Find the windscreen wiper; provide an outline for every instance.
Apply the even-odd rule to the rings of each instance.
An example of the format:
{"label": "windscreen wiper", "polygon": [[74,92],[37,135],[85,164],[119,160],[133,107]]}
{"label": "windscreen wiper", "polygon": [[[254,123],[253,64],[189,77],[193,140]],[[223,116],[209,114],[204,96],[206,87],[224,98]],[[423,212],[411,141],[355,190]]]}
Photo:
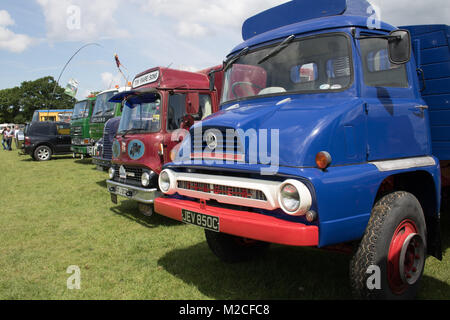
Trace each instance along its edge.
{"label": "windscreen wiper", "polygon": [[275,56],[282,51],[288,47],[295,38],[295,35],[292,35],[287,38],[275,48],[268,54],[262,59],[257,63],[260,64],[266,61]]}
{"label": "windscreen wiper", "polygon": [[243,56],[248,53],[249,49],[249,47],[247,47],[242,50],[236,55],[225,62],[224,68],[224,72],[235,62]]}
{"label": "windscreen wiper", "polygon": [[146,129],[142,128],[131,128],[133,129],[129,129],[124,132],[121,136],[123,137],[121,138],[125,138],[126,136],[127,135],[132,132],[136,131],[140,132],[138,131],[143,131]]}

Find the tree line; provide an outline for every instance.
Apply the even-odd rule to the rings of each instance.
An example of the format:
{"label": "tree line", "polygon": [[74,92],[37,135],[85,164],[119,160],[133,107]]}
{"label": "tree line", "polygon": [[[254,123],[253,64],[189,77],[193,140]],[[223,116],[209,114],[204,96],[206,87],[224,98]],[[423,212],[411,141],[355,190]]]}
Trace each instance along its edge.
{"label": "tree line", "polygon": [[[64,93],[64,88],[58,85],[53,77],[48,76],[32,81],[28,81],[22,82],[20,86],[12,88],[4,89],[0,90],[0,123],[15,123],[17,124],[29,122],[31,121],[34,111],[38,110],[59,109],[72,109],[76,103],[75,99],[69,96]],[[55,90],[53,95],[54,88]]]}

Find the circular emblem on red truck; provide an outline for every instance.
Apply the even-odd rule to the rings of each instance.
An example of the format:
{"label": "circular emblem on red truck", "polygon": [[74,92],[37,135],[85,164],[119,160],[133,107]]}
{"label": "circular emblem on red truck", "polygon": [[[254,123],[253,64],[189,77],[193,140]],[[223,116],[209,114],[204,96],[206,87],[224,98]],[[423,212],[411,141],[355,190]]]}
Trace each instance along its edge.
{"label": "circular emblem on red truck", "polygon": [[136,160],[141,159],[145,152],[145,146],[143,142],[139,140],[132,140],[128,145],[128,154],[131,159]]}

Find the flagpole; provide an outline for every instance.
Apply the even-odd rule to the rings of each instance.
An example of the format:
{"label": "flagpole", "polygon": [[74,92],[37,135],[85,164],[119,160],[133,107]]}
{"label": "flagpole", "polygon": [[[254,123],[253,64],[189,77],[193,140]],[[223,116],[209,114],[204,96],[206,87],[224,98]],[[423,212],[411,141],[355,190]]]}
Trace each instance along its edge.
{"label": "flagpole", "polygon": [[[103,47],[100,44],[96,43],[88,43],[77,50],[71,57],[67,62],[63,68],[55,84],[52,94],[52,98],[53,98],[56,91],[56,89],[63,74],[67,67],[73,59],[80,51],[89,46],[94,45],[99,47]],[[47,117],[48,118],[50,110],[48,110]]]}

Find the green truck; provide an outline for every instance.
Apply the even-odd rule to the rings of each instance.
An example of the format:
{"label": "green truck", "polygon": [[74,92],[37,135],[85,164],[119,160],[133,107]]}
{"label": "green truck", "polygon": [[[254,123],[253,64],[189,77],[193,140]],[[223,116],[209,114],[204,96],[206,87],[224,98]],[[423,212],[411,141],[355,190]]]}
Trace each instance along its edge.
{"label": "green truck", "polygon": [[115,95],[121,92],[129,90],[130,88],[123,87],[105,91],[97,95],[97,97],[93,113],[90,122],[90,128],[91,146],[88,151],[90,156],[93,156],[93,146],[103,137],[104,127],[106,122],[112,118],[121,116],[122,112],[122,103],[112,103],[108,101]]}
{"label": "green truck", "polygon": [[79,155],[83,158],[89,154],[89,148],[92,144],[92,140],[90,134],[90,122],[93,112],[94,106],[96,102],[96,97],[93,95],[84,100],[76,103],[72,117],[71,124],[71,137],[72,143],[71,150],[73,153],[74,158]]}

